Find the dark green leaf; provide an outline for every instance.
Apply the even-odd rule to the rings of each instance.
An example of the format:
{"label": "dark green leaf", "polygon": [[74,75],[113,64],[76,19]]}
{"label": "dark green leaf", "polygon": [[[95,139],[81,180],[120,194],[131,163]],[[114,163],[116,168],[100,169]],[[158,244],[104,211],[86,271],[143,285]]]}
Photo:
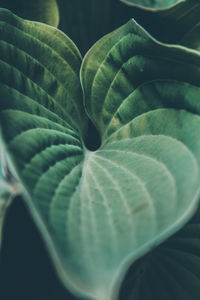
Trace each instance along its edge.
{"label": "dark green leaf", "polygon": [[[183,1],[180,1],[174,6],[170,8],[161,10],[156,10],[146,9],[132,5],[129,2],[127,8],[134,19],[148,31],[156,38],[161,41],[167,43],[174,44],[178,44],[182,45],[198,50],[200,49],[200,23],[199,19],[200,11],[200,0],[187,0]],[[127,0],[122,2],[127,3]]]}
{"label": "dark green leaf", "polygon": [[33,0],[35,1],[27,0],[0,0],[0,7],[9,9],[10,10],[23,18],[46,23],[50,25],[55,26],[57,27],[59,22],[59,13],[57,4],[56,0]]}

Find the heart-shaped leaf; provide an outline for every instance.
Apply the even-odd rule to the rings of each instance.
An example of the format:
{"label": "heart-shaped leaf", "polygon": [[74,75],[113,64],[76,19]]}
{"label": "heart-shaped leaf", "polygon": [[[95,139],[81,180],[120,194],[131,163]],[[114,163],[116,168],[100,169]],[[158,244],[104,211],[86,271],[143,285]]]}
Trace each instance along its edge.
{"label": "heart-shaped leaf", "polygon": [[[54,28],[41,24],[22,20],[6,10],[0,10],[0,29],[2,39],[0,43],[0,70],[3,75],[0,79],[0,122],[4,146],[9,156],[8,162],[16,171],[24,191],[24,196],[32,214],[42,233],[63,282],[78,295],[100,300],[113,299],[117,296],[121,282],[129,266],[140,257],[174,233],[186,223],[197,208],[199,192],[200,141],[199,143],[200,115],[199,87],[200,69],[200,56],[198,52],[179,46],[170,46],[156,41],[133,20],[102,39],[89,51],[82,64],[80,81],[79,72],[81,63],[80,54],[70,39]],[[85,107],[90,118],[98,129],[101,137],[101,146],[95,151],[87,150],[85,144],[88,122],[83,104],[82,90],[83,90]]]}

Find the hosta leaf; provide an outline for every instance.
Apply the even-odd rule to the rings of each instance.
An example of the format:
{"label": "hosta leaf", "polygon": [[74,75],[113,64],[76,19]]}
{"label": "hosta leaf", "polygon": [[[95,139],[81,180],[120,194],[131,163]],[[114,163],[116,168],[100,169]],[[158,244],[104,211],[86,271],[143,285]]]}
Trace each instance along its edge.
{"label": "hosta leaf", "polygon": [[[43,24],[26,21],[15,17],[9,11],[1,10],[1,28],[1,55],[0,70],[6,74],[1,79],[1,93],[4,101],[1,101],[1,107],[9,97],[13,110],[19,101],[18,98],[31,102],[31,107],[37,115],[38,110],[39,112],[53,121],[62,125],[67,123],[76,127],[80,128],[84,127],[87,121],[83,111],[82,98],[82,93],[78,77],[81,60],[80,54],[74,45],[64,34],[53,28]],[[24,108],[23,103],[21,109],[23,112]],[[36,103],[40,100],[40,106]]]}
{"label": "hosta leaf", "polygon": [[[162,150],[157,146],[162,144],[162,136],[172,137],[188,146],[199,161],[199,153],[198,131],[192,129],[199,127],[199,116],[190,113],[199,114],[200,105],[199,98],[199,69],[200,57],[198,53],[176,46],[167,46],[154,40],[135,23],[131,21],[126,25],[100,40],[90,51],[87,55],[82,66],[82,83],[85,89],[85,102],[87,110],[91,118],[101,133],[102,137],[102,141],[108,149],[112,148],[110,159],[114,158],[114,153],[119,146],[119,151],[125,150],[127,154],[128,147],[124,139],[134,138],[135,143],[140,136],[144,136],[138,145],[138,152],[142,154],[156,153],[156,149]],[[117,143],[109,144],[119,140],[124,140],[119,144]],[[150,142],[153,134],[155,138]],[[176,149],[172,145],[171,149]],[[129,166],[131,160],[129,156]],[[168,140],[167,145],[171,144]],[[193,133],[191,137],[191,129]],[[137,152],[135,148],[133,152]]]}
{"label": "hosta leaf", "polygon": [[[80,55],[73,43],[64,35],[51,27],[21,19],[2,9],[0,16],[0,29],[2,33],[2,40],[0,44],[0,70],[4,75],[0,80],[0,122],[4,146],[9,156],[8,162],[16,171],[23,188],[25,198],[32,214],[43,235],[63,283],[78,295],[99,300],[113,299],[117,296],[121,282],[129,266],[140,257],[178,230],[187,222],[197,208],[199,193],[199,179],[200,152],[199,141],[200,117],[199,91],[200,53],[182,47],[165,45],[156,41],[132,20],[97,43],[86,56],[81,71],[81,84],[79,80]],[[102,144],[96,151],[89,151],[84,144],[87,126],[87,118],[83,108],[82,85],[87,112],[101,134]]]}
{"label": "hosta leaf", "polygon": [[200,56],[198,52],[188,50],[178,46],[167,46],[153,39],[139,26],[132,20],[117,30],[101,39],[88,53],[85,58],[82,68],[82,78],[85,94],[85,102],[88,113],[102,135],[103,140],[137,116],[150,110],[163,107],[185,109],[199,114],[199,94]]}
{"label": "hosta leaf", "polygon": [[146,7],[155,8],[166,8],[171,6],[175,4],[181,0],[120,0],[123,2],[129,4],[133,4]]}
{"label": "hosta leaf", "polygon": [[36,0],[32,1],[22,0],[0,0],[0,7],[9,9],[10,10],[23,18],[46,23],[53,26],[58,26],[59,20],[59,13],[57,4],[56,0]]}

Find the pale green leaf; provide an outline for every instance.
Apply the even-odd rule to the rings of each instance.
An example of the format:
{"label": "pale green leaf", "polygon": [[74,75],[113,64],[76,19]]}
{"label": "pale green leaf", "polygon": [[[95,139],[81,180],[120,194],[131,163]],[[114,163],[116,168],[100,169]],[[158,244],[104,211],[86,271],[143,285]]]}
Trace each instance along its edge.
{"label": "pale green leaf", "polygon": [[[132,139],[128,141],[132,148],[141,155],[155,154],[157,161],[161,153],[161,146],[164,142],[163,138],[170,137],[179,141],[189,148],[198,161],[200,156],[199,148],[198,128],[200,124],[199,114],[200,110],[199,91],[199,77],[200,57],[199,53],[182,47],[166,45],[152,39],[144,30],[131,20],[128,24],[124,26],[100,40],[87,54],[82,65],[82,83],[85,93],[85,101],[87,112],[100,132],[105,149],[110,149],[110,159],[114,159],[114,151],[124,151],[127,164],[131,164],[128,147],[124,139]],[[175,146],[171,146],[168,139],[164,147],[166,152],[162,157],[168,161],[167,155],[171,149],[175,150]],[[182,175],[186,176],[181,164],[179,169]],[[121,179],[126,177],[121,174],[120,181],[115,185],[120,186]],[[176,153],[172,165],[175,166],[177,159]],[[181,197],[180,208],[183,204],[183,194]],[[123,155],[116,160],[123,161]],[[113,172],[117,173],[117,164],[115,171],[113,165]],[[121,143],[112,143],[121,139]],[[146,173],[151,168],[145,167]],[[167,199],[173,199],[168,194]],[[172,187],[166,190],[173,191]],[[134,149],[134,141],[137,145]],[[150,185],[153,190],[152,181]],[[162,193],[165,188],[161,188]],[[167,167],[170,171],[169,164]]]}
{"label": "pale green leaf", "polygon": [[[125,25],[102,39],[90,50],[84,60],[81,70],[81,83],[78,76],[81,62],[79,53],[73,43],[59,31],[48,26],[21,19],[2,9],[0,15],[0,30],[2,34],[0,45],[0,71],[5,75],[0,78],[0,122],[4,146],[9,156],[8,161],[10,167],[14,168],[21,183],[25,199],[32,215],[42,233],[63,283],[77,295],[91,299],[104,300],[113,299],[117,297],[121,283],[127,270],[132,263],[177,231],[188,221],[197,209],[199,193],[200,167],[200,149],[199,145],[200,119],[199,83],[200,67],[200,57],[199,52],[182,47],[166,45],[155,40],[135,22],[131,20]],[[83,104],[81,85],[87,112],[101,134],[102,145],[95,151],[89,151],[84,144],[87,134],[87,119]]]}

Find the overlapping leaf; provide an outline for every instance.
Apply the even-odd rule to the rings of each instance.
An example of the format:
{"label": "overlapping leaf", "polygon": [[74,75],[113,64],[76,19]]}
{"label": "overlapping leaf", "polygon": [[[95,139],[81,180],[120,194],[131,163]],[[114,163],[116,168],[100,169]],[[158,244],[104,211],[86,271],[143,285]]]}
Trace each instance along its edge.
{"label": "overlapping leaf", "polygon": [[[166,45],[156,41],[133,20],[102,39],[92,48],[85,58],[81,70],[81,83],[78,76],[81,62],[79,52],[71,41],[59,31],[48,26],[23,20],[1,9],[0,74],[5,74],[0,79],[0,118],[3,143],[9,154],[9,162],[15,169],[22,184],[25,197],[31,212],[43,235],[63,282],[78,295],[96,299],[114,299],[117,295],[121,281],[130,264],[175,232],[189,220],[198,205],[200,152],[199,141],[200,117],[199,85],[200,71],[200,57],[199,52],[182,47]],[[85,108],[100,133],[102,142],[100,148],[93,152],[87,150],[83,141],[87,135],[88,120],[83,105],[81,85],[84,93]]]}
{"label": "overlapping leaf", "polygon": [[57,27],[59,22],[59,13],[57,4],[56,0],[33,0],[35,1],[28,0],[30,1],[24,0],[0,0],[0,7],[5,8],[10,10],[14,13],[26,19],[29,19],[35,21],[43,22],[53,26]]}

